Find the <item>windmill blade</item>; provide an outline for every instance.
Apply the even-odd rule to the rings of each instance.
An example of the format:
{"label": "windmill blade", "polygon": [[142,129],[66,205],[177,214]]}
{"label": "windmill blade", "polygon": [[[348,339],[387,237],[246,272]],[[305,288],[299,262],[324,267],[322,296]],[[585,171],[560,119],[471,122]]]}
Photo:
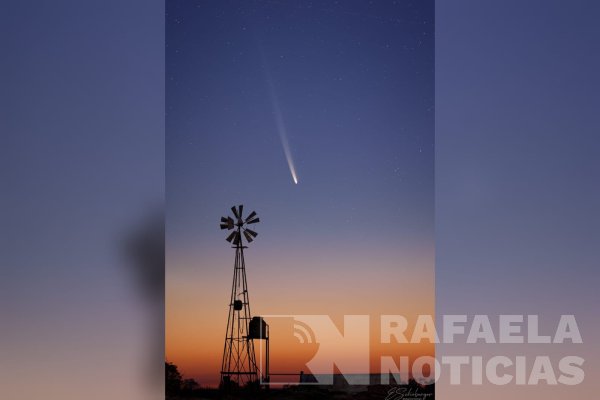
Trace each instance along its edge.
{"label": "windmill blade", "polygon": [[246,232],[252,236],[252,237],[256,237],[258,235],[257,232],[254,231],[250,229],[246,228],[244,232],[245,235],[246,233]]}
{"label": "windmill blade", "polygon": [[247,224],[252,224],[260,222],[260,219],[258,218],[255,219],[250,221],[247,221]]}
{"label": "windmill blade", "polygon": [[242,218],[243,212],[243,205],[239,205],[239,216],[238,218],[243,220],[243,216]]}
{"label": "windmill blade", "polygon": [[234,226],[234,220],[230,217],[222,217],[221,220],[221,226],[220,224],[221,229],[232,229]]}
{"label": "windmill blade", "polygon": [[235,231],[231,233],[226,239],[227,241],[231,243],[235,236],[236,236],[237,232],[238,231]]}
{"label": "windmill blade", "polygon": [[251,220],[257,215],[255,211],[252,211],[246,219],[246,223],[247,222]]}
{"label": "windmill blade", "polygon": [[239,245],[241,240],[241,236],[240,236],[239,232],[235,231],[234,234],[235,232],[235,237],[233,241],[234,246],[235,245]]}
{"label": "windmill blade", "polygon": [[232,206],[234,207],[231,207],[231,209],[234,215],[237,219],[240,219],[240,215],[238,214],[238,210],[237,212],[236,206]]}
{"label": "windmill blade", "polygon": [[253,238],[251,234],[246,230],[244,230],[243,233],[245,237],[249,244],[250,243],[253,241]]}

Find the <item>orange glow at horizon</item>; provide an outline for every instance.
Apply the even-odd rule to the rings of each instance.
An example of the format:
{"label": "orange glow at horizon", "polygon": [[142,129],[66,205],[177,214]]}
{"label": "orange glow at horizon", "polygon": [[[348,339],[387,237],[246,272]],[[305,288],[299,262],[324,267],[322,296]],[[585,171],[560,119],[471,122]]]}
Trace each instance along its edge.
{"label": "orange glow at horizon", "polygon": [[[343,333],[343,315],[369,315],[369,371],[340,371],[356,373],[380,373],[382,356],[391,356],[398,362],[399,356],[408,356],[411,361],[423,355],[434,356],[435,346],[427,341],[417,344],[380,344],[380,315],[400,314],[407,318],[409,325],[406,334],[410,338],[416,317],[421,314],[434,315],[434,302],[433,251],[426,251],[424,255],[407,260],[406,264],[395,262],[395,269],[391,265],[391,260],[384,257],[368,268],[359,268],[360,259],[339,259],[339,266],[327,262],[329,268],[319,270],[318,275],[302,273],[303,268],[285,267],[286,277],[272,269],[253,266],[269,264],[258,257],[247,259],[248,280],[252,315],[282,314],[297,315],[329,315],[339,331]],[[221,265],[211,273],[194,268],[198,264],[191,259],[180,258],[167,267],[166,292],[166,360],[176,364],[185,378],[195,378],[202,386],[217,386],[219,381],[232,271],[226,260],[215,259],[213,265]],[[307,351],[293,335],[284,335],[271,329],[271,372],[297,373],[302,369],[306,374]],[[277,323],[265,319],[274,328]],[[256,351],[259,361],[259,346],[257,342]]]}

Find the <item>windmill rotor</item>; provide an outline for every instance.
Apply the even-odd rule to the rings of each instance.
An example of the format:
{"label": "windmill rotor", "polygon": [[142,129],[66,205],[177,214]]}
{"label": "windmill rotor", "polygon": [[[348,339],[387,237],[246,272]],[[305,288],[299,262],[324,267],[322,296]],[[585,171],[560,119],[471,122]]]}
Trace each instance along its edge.
{"label": "windmill rotor", "polygon": [[253,211],[244,219],[243,214],[244,206],[242,205],[230,207],[234,216],[221,217],[221,221],[220,228],[223,230],[229,230],[236,229],[227,236],[226,241],[233,244],[235,246],[242,246],[244,238],[247,243],[251,243],[256,237],[258,233],[248,228],[247,225],[259,223],[260,219],[257,217],[257,213]]}

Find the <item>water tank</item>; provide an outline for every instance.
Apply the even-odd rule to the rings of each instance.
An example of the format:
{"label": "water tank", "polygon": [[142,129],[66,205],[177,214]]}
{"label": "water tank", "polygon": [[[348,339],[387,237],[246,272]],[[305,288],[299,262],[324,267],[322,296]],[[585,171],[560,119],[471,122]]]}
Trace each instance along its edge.
{"label": "water tank", "polygon": [[261,317],[257,317],[252,318],[249,324],[249,332],[248,337],[251,339],[268,339],[268,325],[265,320]]}
{"label": "water tank", "polygon": [[234,310],[236,310],[238,311],[243,309],[243,302],[240,300],[235,300],[234,303]]}

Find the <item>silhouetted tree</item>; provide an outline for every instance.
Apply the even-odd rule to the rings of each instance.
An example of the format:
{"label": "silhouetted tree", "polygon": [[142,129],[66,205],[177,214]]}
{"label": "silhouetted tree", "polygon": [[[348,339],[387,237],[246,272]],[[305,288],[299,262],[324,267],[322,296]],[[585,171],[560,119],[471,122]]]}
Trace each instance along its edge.
{"label": "silhouetted tree", "polygon": [[184,379],[182,382],[181,387],[182,391],[188,392],[192,392],[196,390],[200,387],[198,383],[193,379]]}
{"label": "silhouetted tree", "polygon": [[167,396],[177,395],[181,391],[182,387],[182,376],[179,372],[176,365],[172,363],[165,362],[165,391]]}

